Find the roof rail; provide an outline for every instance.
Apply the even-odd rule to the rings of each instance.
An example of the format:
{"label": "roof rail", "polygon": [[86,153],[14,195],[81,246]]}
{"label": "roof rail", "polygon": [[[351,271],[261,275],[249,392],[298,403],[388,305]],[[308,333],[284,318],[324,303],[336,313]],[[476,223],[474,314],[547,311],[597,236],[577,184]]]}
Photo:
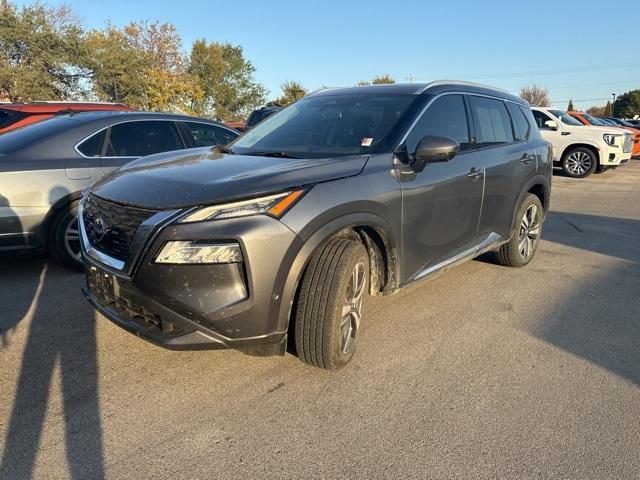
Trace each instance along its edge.
{"label": "roof rail", "polygon": [[479,83],[463,81],[455,80],[438,80],[427,83],[418,93],[423,93],[428,89],[435,86],[442,85],[456,85],[473,87],[484,88],[499,91],[506,94],[513,95],[512,93],[506,90],[498,88],[488,85]]}

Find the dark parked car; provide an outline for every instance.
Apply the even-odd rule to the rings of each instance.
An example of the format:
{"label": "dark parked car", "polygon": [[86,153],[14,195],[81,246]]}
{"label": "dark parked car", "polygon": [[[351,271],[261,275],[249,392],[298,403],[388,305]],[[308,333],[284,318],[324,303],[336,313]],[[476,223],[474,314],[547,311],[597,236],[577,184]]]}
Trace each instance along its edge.
{"label": "dark parked car", "polygon": [[424,85],[394,85],[335,89],[313,93],[268,119],[226,147],[156,155],[135,161],[97,183],[83,198],[80,209],[83,248],[88,284],[85,297],[104,315],[122,327],[160,345],[176,349],[235,348],[253,354],[284,354],[290,335],[301,360],[332,370],[347,364],[353,354],[362,324],[363,296],[390,293],[488,251],[495,251],[500,264],[519,267],[529,264],[536,251],[549,202],[552,162],[549,144],[542,139],[526,101],[502,91],[466,83],[436,82]]}
{"label": "dark parked car", "polygon": [[138,157],[166,151],[227,143],[239,136],[237,132],[212,121],[179,115],[136,112],[93,112],[66,114],[0,135],[0,253],[21,250],[39,250],[47,247],[55,257],[67,265],[81,269],[80,242],[76,211],[81,192],[105,174]]}
{"label": "dark parked car", "polygon": [[277,112],[283,109],[282,107],[274,106],[266,106],[253,111],[249,116],[246,123],[245,127],[245,131],[248,130],[256,125],[260,122]]}

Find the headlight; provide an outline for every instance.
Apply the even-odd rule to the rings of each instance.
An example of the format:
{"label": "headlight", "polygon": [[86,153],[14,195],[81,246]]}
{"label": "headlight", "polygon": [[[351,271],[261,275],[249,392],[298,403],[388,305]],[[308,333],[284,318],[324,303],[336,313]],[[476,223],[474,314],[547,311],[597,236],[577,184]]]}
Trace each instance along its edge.
{"label": "headlight", "polygon": [[242,261],[242,255],[240,247],[237,243],[224,243],[214,244],[206,242],[192,241],[170,241],[165,244],[157,256],[155,262],[165,264],[214,264],[237,263]]}
{"label": "headlight", "polygon": [[612,146],[616,146],[616,138],[620,136],[618,135],[609,134],[605,134],[603,135],[603,139],[608,145]]}
{"label": "headlight", "polygon": [[303,190],[296,190],[268,196],[231,203],[200,208],[194,212],[185,216],[179,221],[183,223],[219,219],[232,218],[265,214],[278,218],[288,211],[302,195]]}

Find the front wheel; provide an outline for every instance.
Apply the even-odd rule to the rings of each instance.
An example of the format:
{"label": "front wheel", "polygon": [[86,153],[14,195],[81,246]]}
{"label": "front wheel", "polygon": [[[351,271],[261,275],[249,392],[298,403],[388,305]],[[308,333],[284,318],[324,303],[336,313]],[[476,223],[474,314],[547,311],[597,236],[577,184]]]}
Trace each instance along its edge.
{"label": "front wheel", "polygon": [[500,247],[496,254],[497,259],[499,263],[505,266],[516,267],[522,267],[528,264],[532,259],[537,249],[541,237],[543,214],[543,209],[539,198],[533,194],[527,194],[518,211],[516,218],[518,222],[516,230],[510,241]]}
{"label": "front wheel", "polygon": [[80,248],[80,239],[77,208],[79,203],[75,201],[62,208],[53,221],[49,236],[49,249],[54,258],[65,265],[78,271],[82,271],[83,267]]}
{"label": "front wheel", "polygon": [[330,370],[336,370],[346,365],[350,360],[355,350],[361,326],[363,301],[367,288],[369,273],[369,259],[365,247],[356,240],[345,238],[336,238],[327,242],[313,257],[303,276],[295,311],[295,341],[297,353],[300,359],[312,365]]}
{"label": "front wheel", "polygon": [[564,172],[567,175],[574,178],[583,178],[589,176],[596,170],[597,164],[597,159],[595,154],[590,149],[583,147],[576,147],[566,152],[562,159],[561,165]]}

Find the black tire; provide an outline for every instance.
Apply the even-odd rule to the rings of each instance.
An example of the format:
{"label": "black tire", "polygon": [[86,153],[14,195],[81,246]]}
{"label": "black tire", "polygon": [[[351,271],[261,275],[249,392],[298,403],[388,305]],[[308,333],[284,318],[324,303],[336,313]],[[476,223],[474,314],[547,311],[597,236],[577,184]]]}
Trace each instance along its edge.
{"label": "black tire", "polygon": [[[537,249],[540,240],[544,215],[542,205],[538,197],[533,194],[528,194],[521,204],[516,215],[516,223],[513,235],[509,242],[501,246],[496,253],[497,261],[502,265],[512,267],[522,267],[528,264],[533,258]],[[529,216],[535,207],[537,214],[537,219],[533,225],[525,228],[525,212]],[[523,246],[525,250],[523,253]]]}
{"label": "black tire", "polygon": [[561,167],[566,175],[573,178],[583,178],[592,174],[596,169],[598,165],[598,160],[593,151],[585,147],[576,147],[570,149],[564,153],[561,163]]}
{"label": "black tire", "polygon": [[[77,222],[77,212],[78,202],[74,201],[62,208],[56,215],[49,231],[49,242],[48,244],[49,250],[55,259],[66,266],[79,271],[83,271],[83,265],[80,258],[72,253],[72,250],[79,253],[80,243],[79,233],[76,240],[72,242],[67,240],[67,235],[74,222]],[[75,248],[70,248],[72,243]],[[75,230],[77,233],[77,223]]]}
{"label": "black tire", "polygon": [[[297,353],[300,359],[312,365],[329,370],[336,370],[345,366],[351,359],[355,350],[361,326],[362,300],[366,295],[369,276],[369,259],[365,247],[356,240],[345,238],[335,238],[327,242],[312,258],[303,276],[295,310],[295,343]],[[352,287],[354,278],[363,275],[362,282],[356,281],[356,288]],[[359,313],[356,317],[356,296],[359,297]],[[355,309],[343,314],[349,304]],[[353,295],[352,303],[349,303],[349,295]]]}

